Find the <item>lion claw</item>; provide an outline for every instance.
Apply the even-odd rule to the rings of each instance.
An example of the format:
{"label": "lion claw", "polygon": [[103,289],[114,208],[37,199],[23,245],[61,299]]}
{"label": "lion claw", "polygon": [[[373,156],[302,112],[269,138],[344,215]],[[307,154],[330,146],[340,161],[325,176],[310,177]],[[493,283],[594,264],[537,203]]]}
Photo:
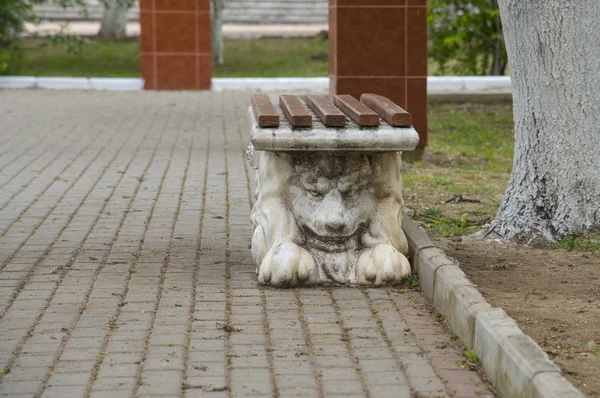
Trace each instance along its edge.
{"label": "lion claw", "polygon": [[388,283],[400,282],[404,278],[411,274],[411,269],[407,258],[392,246],[387,244],[380,244],[373,248],[363,253],[358,261],[357,268],[357,280],[359,284],[376,285],[380,285]]}
{"label": "lion claw", "polygon": [[258,281],[262,284],[268,284],[276,286],[293,286],[299,284],[308,284],[316,282],[317,267],[313,258],[309,252],[292,242],[280,244],[280,245],[269,251],[261,263],[258,273]]}

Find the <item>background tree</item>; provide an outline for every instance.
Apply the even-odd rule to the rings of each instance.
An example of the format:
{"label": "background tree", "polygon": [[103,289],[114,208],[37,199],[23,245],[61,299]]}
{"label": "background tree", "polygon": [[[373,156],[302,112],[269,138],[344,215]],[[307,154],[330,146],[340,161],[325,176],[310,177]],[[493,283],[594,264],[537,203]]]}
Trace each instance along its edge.
{"label": "background tree", "polygon": [[[22,37],[24,33],[26,22],[36,23],[38,21],[33,8],[35,4],[43,3],[46,0],[0,0],[0,48],[7,50],[0,53],[0,75],[5,74],[9,74],[18,69],[22,58]],[[59,33],[53,37],[53,40],[63,43],[70,49],[81,49],[84,43],[82,39],[78,37],[67,35],[62,28]],[[85,0],[57,0],[56,2],[64,8],[75,6],[81,6],[84,13],[86,13]]]}
{"label": "background tree", "polygon": [[0,48],[6,49],[0,55],[0,74],[8,74],[19,66],[22,58],[22,54],[20,46],[21,38],[24,28],[26,22],[35,22],[37,18],[33,10],[33,5],[43,0],[0,0]]}
{"label": "background tree", "polygon": [[121,40],[126,38],[126,28],[128,20],[128,12],[130,7],[134,5],[134,0],[101,0],[104,6],[104,10],[100,29],[98,35],[107,40]]}
{"label": "background tree", "polygon": [[32,2],[19,0],[2,0],[0,3],[0,44],[5,45],[16,40],[20,35],[24,28],[24,23],[35,20],[35,15],[33,11],[33,6]]}
{"label": "background tree", "polygon": [[222,15],[224,7],[224,0],[212,0],[212,23],[211,27],[212,47],[212,51],[213,63],[216,65],[221,65],[224,63],[223,52],[224,45],[222,33]]}
{"label": "background tree", "polygon": [[499,0],[512,77],[515,127],[515,148],[513,169],[510,180],[498,213],[488,231],[488,237],[531,243],[560,240],[569,235],[600,231],[600,72],[600,2],[596,0],[582,0],[575,2],[560,0]]}
{"label": "background tree", "polygon": [[431,40],[429,48],[429,56],[438,63],[440,75],[450,71],[462,75],[504,75],[507,63],[506,51],[502,31],[502,24],[498,7],[497,0],[429,0],[429,33]]}

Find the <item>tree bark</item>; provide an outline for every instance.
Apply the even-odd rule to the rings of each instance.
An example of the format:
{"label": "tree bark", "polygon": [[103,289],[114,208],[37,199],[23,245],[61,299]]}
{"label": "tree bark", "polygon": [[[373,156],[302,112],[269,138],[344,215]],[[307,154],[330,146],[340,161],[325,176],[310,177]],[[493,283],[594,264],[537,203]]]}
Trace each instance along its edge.
{"label": "tree bark", "polygon": [[98,35],[107,40],[121,40],[126,38],[126,29],[129,6],[130,6],[130,0],[106,0],[100,30]]}
{"label": "tree bark", "polygon": [[512,174],[498,213],[487,232],[488,237],[531,243],[560,240],[567,235],[600,230],[600,39],[600,2],[596,0],[565,1],[561,0],[499,0],[512,79],[515,128],[515,153]]}
{"label": "tree bark", "polygon": [[212,40],[212,51],[213,63],[216,65],[222,65],[224,62],[223,50],[224,46],[222,34],[222,16],[224,5],[224,0],[212,0],[213,9],[211,30]]}

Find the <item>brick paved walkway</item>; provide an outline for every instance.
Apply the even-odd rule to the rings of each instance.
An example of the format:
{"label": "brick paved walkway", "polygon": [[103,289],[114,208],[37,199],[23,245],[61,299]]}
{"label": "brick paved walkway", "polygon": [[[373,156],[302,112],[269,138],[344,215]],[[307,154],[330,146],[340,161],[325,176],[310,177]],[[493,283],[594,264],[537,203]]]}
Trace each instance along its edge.
{"label": "brick paved walkway", "polygon": [[397,289],[358,289],[346,288],[278,290],[258,287],[249,251],[251,190],[244,152],[248,138],[244,130],[248,94],[172,93],[138,92],[0,91],[0,396],[81,397],[183,396],[188,397],[298,396],[393,397],[438,396],[474,397],[491,394],[475,373],[462,366],[462,349],[437,321],[418,292],[398,293]]}

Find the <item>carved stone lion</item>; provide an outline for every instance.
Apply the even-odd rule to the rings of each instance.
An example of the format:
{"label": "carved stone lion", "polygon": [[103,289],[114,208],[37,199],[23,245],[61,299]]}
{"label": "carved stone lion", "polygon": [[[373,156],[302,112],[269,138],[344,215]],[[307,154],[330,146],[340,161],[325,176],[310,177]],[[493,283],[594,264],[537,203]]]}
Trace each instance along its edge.
{"label": "carved stone lion", "polygon": [[255,151],[253,162],[257,164],[255,202],[251,217],[254,230],[252,241],[252,256],[257,265],[259,283],[281,286],[289,285],[335,283],[377,285],[396,282],[410,274],[410,265],[405,255],[408,251],[407,241],[401,227],[403,201],[401,194],[400,156],[397,152],[376,153],[342,152],[275,152]]}

